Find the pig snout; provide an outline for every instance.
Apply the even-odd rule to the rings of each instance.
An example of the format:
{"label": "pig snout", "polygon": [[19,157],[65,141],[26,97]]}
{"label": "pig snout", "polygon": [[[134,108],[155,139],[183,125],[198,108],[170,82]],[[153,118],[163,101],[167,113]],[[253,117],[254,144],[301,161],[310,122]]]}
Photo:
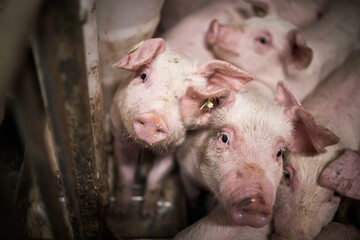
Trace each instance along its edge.
{"label": "pig snout", "polygon": [[142,113],[135,116],[132,123],[133,125],[134,130],[138,138],[150,144],[153,144],[161,141],[167,138],[169,134],[169,130],[167,125],[164,119],[155,113],[151,112],[147,112],[149,113]]}
{"label": "pig snout", "polygon": [[270,220],[272,216],[272,209],[270,205],[265,201],[263,197],[259,196],[251,196],[241,201],[237,204],[232,206],[229,211],[231,217],[234,222],[241,226],[249,225],[249,226],[257,228],[261,227],[267,224]]}
{"label": "pig snout", "polygon": [[264,226],[269,222],[272,216],[272,207],[274,200],[274,186],[267,177],[257,175],[252,172],[252,175],[246,167],[246,171],[233,171],[227,175],[226,180],[222,183],[221,194],[230,216],[233,221],[240,226],[244,226],[248,225],[257,228]]}
{"label": "pig snout", "polygon": [[219,23],[215,18],[211,23],[208,31],[206,35],[206,40],[208,45],[213,45],[215,44],[217,40],[217,36],[219,29]]}

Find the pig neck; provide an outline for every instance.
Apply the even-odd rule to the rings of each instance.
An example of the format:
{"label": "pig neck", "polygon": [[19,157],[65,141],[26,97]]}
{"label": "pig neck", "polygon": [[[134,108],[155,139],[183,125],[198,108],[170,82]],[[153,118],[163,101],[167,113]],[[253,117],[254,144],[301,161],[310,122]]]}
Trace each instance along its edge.
{"label": "pig neck", "polygon": [[308,44],[313,50],[313,59],[309,67],[301,74],[296,74],[296,76],[292,76],[291,71],[289,74],[291,78],[297,78],[289,82],[290,88],[295,91],[296,96],[300,99],[302,99],[323,79],[332,71],[343,63],[346,58],[357,45],[359,37],[360,9],[354,1],[345,1],[339,0],[333,2],[333,5],[329,13],[316,24],[304,30]]}
{"label": "pig neck", "polygon": [[304,102],[304,107],[312,113],[319,122],[332,131],[339,137],[344,146],[355,150],[359,148],[360,136],[360,50],[354,52],[344,65],[325,80]]}

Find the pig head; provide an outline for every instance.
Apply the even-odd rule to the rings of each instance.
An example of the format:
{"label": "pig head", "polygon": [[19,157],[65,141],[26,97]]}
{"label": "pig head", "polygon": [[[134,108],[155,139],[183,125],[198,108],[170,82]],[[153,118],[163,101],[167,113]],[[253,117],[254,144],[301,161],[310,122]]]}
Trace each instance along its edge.
{"label": "pig head", "polygon": [[239,225],[248,225],[252,227],[262,227],[270,221],[277,188],[282,177],[283,157],[287,151],[309,154],[316,154],[323,151],[323,147],[336,142],[336,137],[325,128],[313,121],[312,116],[301,107],[299,103],[283,83],[279,83],[277,88],[275,101],[265,97],[261,93],[251,90],[242,90],[234,96],[232,103],[215,111],[212,116],[210,133],[199,164],[199,168],[203,182],[218,198],[228,211],[233,221]]}
{"label": "pig head", "polygon": [[255,74],[262,80],[272,81],[273,86],[276,86],[277,81],[287,79],[288,74],[293,74],[306,69],[312,61],[313,53],[312,49],[308,47],[304,36],[302,32],[291,24],[279,18],[272,16],[262,18],[251,18],[236,26],[226,25],[220,24],[217,20],[213,20],[207,33],[206,38],[209,47],[216,57],[220,59],[225,60],[251,73]]}
{"label": "pig head", "polygon": [[[360,169],[360,158],[358,153],[351,150],[339,148],[339,144],[327,148],[327,152],[314,157],[305,157],[297,154],[288,156],[284,164],[284,175],[278,190],[277,202],[274,210],[276,213],[274,217],[275,232],[272,239],[313,239],[320,232],[321,228],[327,225],[332,219],[339,205],[341,196],[346,196],[351,198],[360,199],[360,183],[359,179]],[[328,159],[333,159],[329,163]]]}

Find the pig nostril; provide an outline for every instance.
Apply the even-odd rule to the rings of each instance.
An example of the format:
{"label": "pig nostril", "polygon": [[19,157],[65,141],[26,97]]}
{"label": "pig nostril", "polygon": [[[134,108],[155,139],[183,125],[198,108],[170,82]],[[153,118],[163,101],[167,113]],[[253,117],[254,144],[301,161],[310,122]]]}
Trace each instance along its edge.
{"label": "pig nostril", "polygon": [[260,215],[258,216],[262,219],[260,220],[265,220],[267,215],[266,213],[262,212],[258,214]]}

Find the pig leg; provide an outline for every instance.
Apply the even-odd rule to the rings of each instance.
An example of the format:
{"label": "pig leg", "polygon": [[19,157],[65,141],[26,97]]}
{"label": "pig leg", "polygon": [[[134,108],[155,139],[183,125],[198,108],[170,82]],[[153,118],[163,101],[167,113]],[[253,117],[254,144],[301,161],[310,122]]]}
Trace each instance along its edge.
{"label": "pig leg", "polygon": [[126,215],[130,204],[132,193],[132,189],[134,181],[138,157],[138,150],[136,146],[132,145],[122,145],[119,141],[115,139],[114,144],[114,152],[117,166],[118,170],[118,179],[116,191],[116,203],[115,214],[121,214]]}
{"label": "pig leg", "polygon": [[156,157],[152,167],[147,178],[147,182],[144,197],[144,203],[142,211],[143,215],[147,215],[151,217],[156,217],[157,201],[159,199],[160,191],[161,186],[164,179],[170,172],[174,166],[174,161],[173,151],[170,151]]}

